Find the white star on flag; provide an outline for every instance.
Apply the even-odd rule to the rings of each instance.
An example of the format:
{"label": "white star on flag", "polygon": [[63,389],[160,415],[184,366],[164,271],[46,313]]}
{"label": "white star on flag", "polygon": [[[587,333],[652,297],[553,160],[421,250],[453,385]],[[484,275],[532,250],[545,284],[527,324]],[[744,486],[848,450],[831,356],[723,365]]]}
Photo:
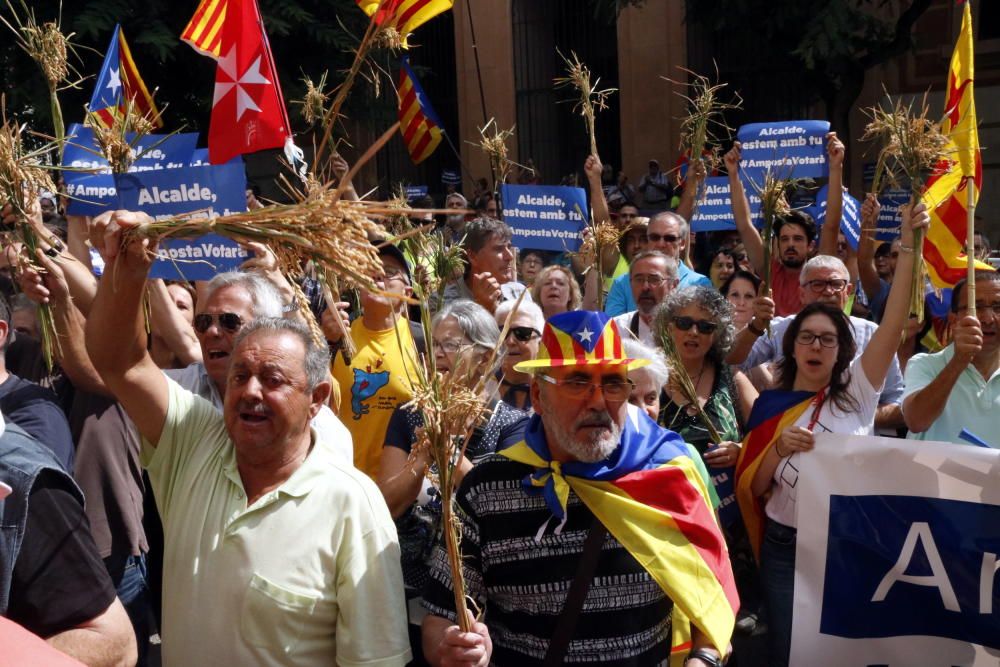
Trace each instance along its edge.
{"label": "white star on flag", "polygon": [[233,81],[227,82],[216,82],[213,101],[213,108],[231,89],[236,88],[236,122],[240,120],[245,111],[249,110],[260,112],[259,108],[244,87],[248,85],[268,85],[272,83],[261,73],[261,65],[262,55],[258,56],[242,75],[237,78],[235,63],[236,57],[236,49],[234,45],[225,57],[219,59],[219,68]]}
{"label": "white star on flag", "polygon": [[117,97],[118,89],[122,87],[120,76],[120,68],[116,69],[110,69],[110,79],[105,88],[111,89],[113,95]]}
{"label": "white star on flag", "polygon": [[593,335],[592,331],[585,327],[585,328],[577,332],[577,334],[581,342],[590,342]]}

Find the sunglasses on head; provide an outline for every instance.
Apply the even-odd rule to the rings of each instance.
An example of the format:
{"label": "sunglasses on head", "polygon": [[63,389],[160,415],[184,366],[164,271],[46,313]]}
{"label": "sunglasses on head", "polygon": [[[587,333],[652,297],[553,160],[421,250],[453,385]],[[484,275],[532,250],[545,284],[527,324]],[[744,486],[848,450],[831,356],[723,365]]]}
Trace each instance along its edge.
{"label": "sunglasses on head", "polygon": [[508,336],[513,335],[519,342],[529,342],[535,335],[540,335],[538,331],[531,327],[511,327],[508,332]]}
{"label": "sunglasses on head", "polygon": [[195,330],[199,333],[204,334],[217,320],[219,328],[229,333],[235,333],[241,328],[243,321],[241,317],[234,313],[227,313],[213,314],[203,313],[195,316],[193,322]]}
{"label": "sunglasses on head", "polygon": [[717,328],[717,324],[711,321],[705,320],[696,320],[690,317],[684,316],[674,317],[673,322],[676,328],[682,331],[689,331],[695,325],[699,334],[712,334]]}

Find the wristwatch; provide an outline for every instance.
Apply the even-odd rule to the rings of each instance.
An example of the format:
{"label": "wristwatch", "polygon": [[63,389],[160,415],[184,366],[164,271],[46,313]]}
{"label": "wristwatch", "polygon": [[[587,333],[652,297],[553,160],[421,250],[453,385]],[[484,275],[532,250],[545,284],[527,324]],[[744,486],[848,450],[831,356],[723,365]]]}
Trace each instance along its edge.
{"label": "wristwatch", "polygon": [[702,662],[710,667],[723,667],[724,663],[721,657],[716,656],[715,654],[704,648],[692,650],[684,661],[684,665],[687,665],[690,660],[697,659],[702,661]]}

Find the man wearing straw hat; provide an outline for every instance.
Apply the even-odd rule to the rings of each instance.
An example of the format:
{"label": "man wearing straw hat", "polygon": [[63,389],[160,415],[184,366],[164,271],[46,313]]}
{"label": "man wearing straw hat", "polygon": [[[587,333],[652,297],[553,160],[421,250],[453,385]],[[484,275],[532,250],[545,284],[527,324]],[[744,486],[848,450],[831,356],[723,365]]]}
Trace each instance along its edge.
{"label": "man wearing straw hat", "polygon": [[194,665],[310,665],[359,664],[401,667],[410,659],[399,550],[394,524],[376,485],[364,475],[338,459],[336,452],[309,424],[330,395],[329,352],[315,342],[306,325],[282,318],[258,318],[244,325],[233,342],[221,415],[209,402],[180,387],[157,368],[146,349],[141,302],[153,248],[148,240],[122,246],[122,230],[140,222],[143,216],[121,211],[97,217],[92,233],[107,262],[87,323],[86,342],[93,366],[132,419],[142,437],[141,463],[147,468],[164,527],[163,664],[168,667]]}
{"label": "man wearing straw hat", "polygon": [[724,540],[713,516],[704,483],[679,436],[656,425],[644,412],[627,403],[633,386],[626,372],[650,362],[625,356],[618,325],[601,312],[574,311],[554,316],[546,324],[537,358],[517,364],[515,369],[532,373],[531,400],[536,413],[529,423],[524,440],[480,463],[466,476],[458,492],[456,513],[462,524],[462,562],[467,595],[483,613],[482,623],[471,623],[471,633],[457,627],[451,570],[445,548],[440,545],[431,561],[430,582],[425,592],[424,651],[433,664],[569,664],[594,661],[604,665],[662,664],[689,651],[687,666],[721,665],[731,634],[738,603]]}

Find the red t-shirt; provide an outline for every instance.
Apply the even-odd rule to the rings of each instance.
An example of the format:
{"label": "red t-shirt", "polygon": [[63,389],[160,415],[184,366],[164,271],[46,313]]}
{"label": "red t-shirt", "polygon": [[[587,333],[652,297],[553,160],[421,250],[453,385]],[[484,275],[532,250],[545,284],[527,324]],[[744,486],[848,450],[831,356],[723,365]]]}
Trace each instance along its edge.
{"label": "red t-shirt", "polygon": [[791,316],[797,314],[802,306],[800,295],[799,279],[801,268],[795,269],[790,269],[784,266],[778,259],[772,258],[771,267],[772,298],[775,303],[775,311],[777,316]]}

